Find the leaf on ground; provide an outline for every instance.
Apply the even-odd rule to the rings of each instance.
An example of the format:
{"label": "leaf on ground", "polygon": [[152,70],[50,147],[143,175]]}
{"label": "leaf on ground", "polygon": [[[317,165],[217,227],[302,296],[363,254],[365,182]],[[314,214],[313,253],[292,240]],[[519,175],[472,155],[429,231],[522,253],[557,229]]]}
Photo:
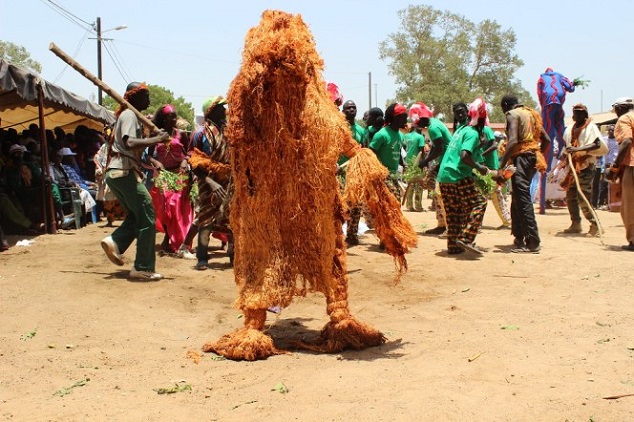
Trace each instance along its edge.
{"label": "leaf on ground", "polygon": [[627,346],[627,349],[631,351],[634,351],[634,345],[629,345],[631,346]]}
{"label": "leaf on ground", "polygon": [[519,330],[519,327],[515,325],[507,325],[500,328],[503,330]]}
{"label": "leaf on ground", "polygon": [[602,323],[598,321],[596,321],[596,325],[600,326],[601,327],[607,327],[605,326],[609,327],[611,326],[610,324]]}
{"label": "leaf on ground", "polygon": [[460,291],[462,292],[467,292],[471,289],[469,288],[465,288]]}
{"label": "leaf on ground", "polygon": [[33,331],[28,332],[20,337],[20,340],[25,341],[32,338],[36,335],[38,328],[39,327],[37,327],[32,330]]}
{"label": "leaf on ground", "polygon": [[69,387],[63,388],[59,390],[58,390],[52,395],[62,397],[71,393],[73,389],[77,387],[81,387],[87,384],[87,382],[91,380],[88,378],[86,378],[81,380],[74,383],[74,384]]}
{"label": "leaf on ground", "polygon": [[214,361],[222,361],[227,359],[224,356],[213,353],[211,353],[211,360]]}
{"label": "leaf on ground", "polygon": [[275,391],[282,394],[285,394],[289,392],[288,388],[285,385],[282,381],[279,381],[271,391]]}
{"label": "leaf on ground", "polygon": [[172,394],[180,392],[189,391],[193,390],[190,384],[175,384],[174,386],[165,388],[157,388],[153,390],[159,394]]}
{"label": "leaf on ground", "polygon": [[610,338],[605,338],[607,339],[601,339],[597,341],[597,344],[602,344],[608,342],[610,342]]}
{"label": "leaf on ground", "polygon": [[484,352],[480,352],[468,358],[468,362],[472,362],[479,358]]}

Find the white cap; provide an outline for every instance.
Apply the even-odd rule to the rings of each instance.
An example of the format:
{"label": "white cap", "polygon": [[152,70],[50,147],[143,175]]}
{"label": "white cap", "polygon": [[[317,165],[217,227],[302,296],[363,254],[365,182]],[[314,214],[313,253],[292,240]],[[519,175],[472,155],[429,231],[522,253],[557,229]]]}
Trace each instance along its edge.
{"label": "white cap", "polygon": [[616,101],[612,104],[612,108],[613,107],[620,105],[625,105],[634,106],[634,99],[633,99],[630,97],[620,97],[615,100]]}

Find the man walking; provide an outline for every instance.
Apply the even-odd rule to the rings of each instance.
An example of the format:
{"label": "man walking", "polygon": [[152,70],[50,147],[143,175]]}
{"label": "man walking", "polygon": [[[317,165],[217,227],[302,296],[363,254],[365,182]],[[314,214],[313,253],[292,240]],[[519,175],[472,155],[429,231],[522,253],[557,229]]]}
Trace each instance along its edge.
{"label": "man walking", "polygon": [[619,151],[616,159],[610,168],[611,173],[619,175],[621,182],[621,206],[620,211],[626,234],[627,245],[622,246],[623,250],[634,251],[634,152],[632,151],[634,147],[633,141],[634,133],[634,99],[622,97],[616,100],[613,106],[614,110],[618,117],[614,132],[616,139],[619,144]]}
{"label": "man walking", "polygon": [[[351,100],[347,100],[343,104],[342,110],[345,117],[350,126],[352,137],[362,146],[366,135],[364,128],[357,124],[355,120],[357,113],[357,107],[355,102]],[[361,215],[361,206],[358,205],[349,209],[350,218],[347,222],[347,230],[346,241],[347,245],[352,246],[359,244],[358,233],[358,228]],[[342,165],[350,159],[342,154],[338,162],[338,166]]]}
{"label": "man walking", "polygon": [[[546,171],[546,163],[543,155],[550,145],[550,139],[543,128],[541,118],[538,112],[519,103],[517,96],[510,94],[503,96],[500,106],[506,115],[506,129],[508,140],[505,152],[500,162],[500,168],[504,168],[511,160],[517,169],[511,179],[512,189],[511,220],[515,247],[511,252],[520,253],[540,253],[540,239],[532,201],[530,193],[530,184],[537,170],[541,172]],[[498,177],[498,181],[503,182],[503,178]]]}
{"label": "man walking", "polygon": [[[599,228],[591,208],[586,201],[590,201],[592,197],[592,185],[597,155],[601,156],[607,152],[607,145],[603,142],[600,130],[590,119],[585,104],[576,104],[573,108],[573,117],[574,125],[567,127],[564,136],[566,147],[562,154],[562,167],[569,166],[569,161],[566,156],[571,153],[573,168],[569,168],[567,175],[561,184],[566,191],[566,202],[572,222],[571,226],[563,231],[567,234],[582,232],[580,212],[580,207],[585,217],[591,223],[588,235],[593,237],[599,235]],[[573,171],[577,174],[581,191],[579,192],[575,181]]]}
{"label": "man walking", "polygon": [[[145,148],[168,140],[170,135],[163,131],[151,138],[142,138],[143,131],[141,123],[133,111],[121,105],[116,113],[118,117],[114,129],[114,141],[111,147],[111,158],[106,173],[106,183],[127,212],[125,220],[112,234],[101,241],[101,245],[109,259],[117,265],[123,266],[122,255],[136,238],[136,255],[133,267],[129,274],[129,278],[147,281],[157,281],[164,277],[155,271],[155,240],[156,236],[155,211],[150,194],[144,184],[140,161],[142,153]],[[150,95],[148,87],[145,83],[132,82],[127,87],[124,97],[138,111],[146,110],[150,103]]]}

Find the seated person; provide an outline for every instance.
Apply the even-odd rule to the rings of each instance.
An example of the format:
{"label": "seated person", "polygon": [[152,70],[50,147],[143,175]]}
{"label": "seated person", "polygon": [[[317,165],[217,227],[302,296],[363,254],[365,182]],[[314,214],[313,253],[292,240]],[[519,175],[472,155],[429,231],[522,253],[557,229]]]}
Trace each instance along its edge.
{"label": "seated person", "polygon": [[6,191],[12,198],[17,198],[22,209],[30,212],[27,216],[33,220],[41,219],[41,213],[37,205],[41,203],[41,170],[36,164],[28,159],[29,155],[25,147],[18,144],[13,144],[9,149],[9,159],[3,170],[3,176],[5,181]]}
{"label": "seated person", "polygon": [[65,147],[57,152],[53,157],[53,161],[50,166],[50,174],[52,182],[59,187],[77,187],[80,191],[80,196],[83,206],[87,213],[91,213],[93,217],[93,222],[96,221],[96,203],[95,199],[96,191],[96,183],[85,180],[79,176],[72,166],[63,163],[64,157],[72,157],[75,155],[69,148]]}

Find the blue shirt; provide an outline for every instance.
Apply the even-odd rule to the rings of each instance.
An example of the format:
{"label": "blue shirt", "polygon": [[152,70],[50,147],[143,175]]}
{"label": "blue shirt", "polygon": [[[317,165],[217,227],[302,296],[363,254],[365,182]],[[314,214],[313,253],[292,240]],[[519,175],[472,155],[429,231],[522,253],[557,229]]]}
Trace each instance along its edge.
{"label": "blue shirt", "polygon": [[605,141],[608,147],[608,153],[604,157],[604,162],[603,164],[605,168],[613,164],[618,154],[619,146],[617,140],[613,137],[614,138],[604,137]]}

